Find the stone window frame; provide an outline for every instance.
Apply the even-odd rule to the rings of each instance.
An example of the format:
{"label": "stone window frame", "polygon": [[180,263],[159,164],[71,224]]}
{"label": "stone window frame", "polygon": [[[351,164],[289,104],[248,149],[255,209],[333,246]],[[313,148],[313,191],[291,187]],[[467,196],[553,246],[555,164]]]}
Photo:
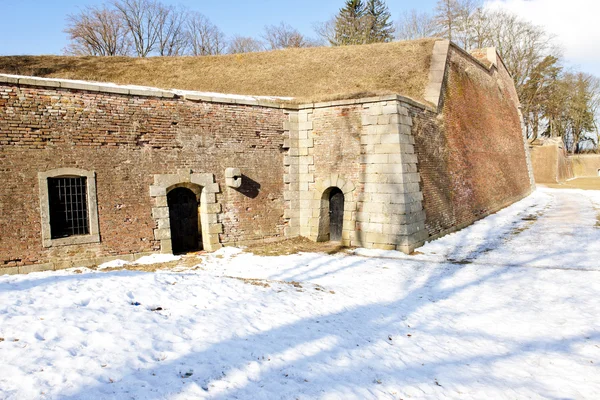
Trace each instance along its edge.
{"label": "stone window frame", "polygon": [[[42,241],[43,247],[63,246],[96,243],[100,242],[97,195],[96,178],[96,172],[77,168],[58,168],[43,172],[38,172],[38,180],[40,201],[41,219]],[[48,178],[58,178],[60,177],[86,177],[87,208],[88,214],[89,233],[85,235],[76,235],[63,238],[52,239],[50,220],[50,207],[48,185]]]}
{"label": "stone window frame", "polygon": [[150,196],[153,202],[152,217],[156,223],[154,231],[154,239],[160,242],[160,252],[170,254],[172,250],[169,210],[167,200],[167,193],[176,188],[181,187],[189,188],[197,194],[200,193],[200,216],[202,235],[203,249],[207,251],[215,251],[222,247],[218,235],[223,232],[223,224],[218,222],[218,215],[221,211],[221,205],[217,203],[216,196],[220,191],[219,184],[215,182],[215,176],[211,173],[194,173],[181,169],[177,174],[154,174],[154,183],[150,188]]}

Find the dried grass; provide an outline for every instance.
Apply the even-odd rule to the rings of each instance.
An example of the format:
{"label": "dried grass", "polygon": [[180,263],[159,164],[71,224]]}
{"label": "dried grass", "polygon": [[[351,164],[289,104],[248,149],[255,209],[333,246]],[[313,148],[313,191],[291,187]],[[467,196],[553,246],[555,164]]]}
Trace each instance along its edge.
{"label": "dried grass", "polygon": [[389,94],[400,94],[422,102],[427,79],[434,39],[354,46],[289,49],[256,53],[216,56],[194,57],[154,57],[148,58],[110,57],[28,56],[14,56],[0,57],[0,72],[12,74],[142,85],[168,89],[173,88],[191,90],[252,95],[263,95],[295,97],[298,102],[321,101]]}

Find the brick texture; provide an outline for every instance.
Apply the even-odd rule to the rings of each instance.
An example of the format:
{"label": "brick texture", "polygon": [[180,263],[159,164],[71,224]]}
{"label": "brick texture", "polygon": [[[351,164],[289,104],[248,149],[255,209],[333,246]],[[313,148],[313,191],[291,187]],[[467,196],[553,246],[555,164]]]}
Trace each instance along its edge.
{"label": "brick texture", "polygon": [[[152,231],[156,226],[151,214],[152,206],[149,188],[153,183],[153,175],[175,173],[180,169],[214,174],[221,190],[216,199],[223,206],[219,218],[225,228],[219,239],[224,245],[283,236],[283,124],[287,117],[282,110],[273,108],[186,101],[178,98],[172,99],[122,95],[0,84],[0,179],[2,186],[0,193],[0,268],[41,263],[64,258],[92,258],[159,250]],[[61,167],[73,167],[96,171],[101,244],[47,248],[42,248],[37,173]],[[238,190],[225,185],[225,168],[238,167],[244,176],[244,184]]]}
{"label": "brick texture", "polygon": [[502,67],[491,72],[474,62],[456,49],[451,48],[446,76],[442,113],[437,117],[432,113],[415,109],[411,111],[414,120],[413,131],[415,138],[426,216],[426,228],[432,237],[456,228],[464,226],[519,199],[530,193],[531,189],[525,149],[517,106],[517,99],[511,79]]}

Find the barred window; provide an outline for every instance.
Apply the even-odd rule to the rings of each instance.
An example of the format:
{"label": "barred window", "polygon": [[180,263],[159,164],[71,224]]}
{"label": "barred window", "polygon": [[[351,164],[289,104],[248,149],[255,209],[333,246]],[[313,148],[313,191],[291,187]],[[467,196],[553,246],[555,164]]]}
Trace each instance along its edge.
{"label": "barred window", "polygon": [[54,239],[78,235],[85,235],[89,234],[87,199],[87,181],[86,177],[58,177],[56,178],[48,178],[48,190],[50,210],[50,218],[51,238]]}

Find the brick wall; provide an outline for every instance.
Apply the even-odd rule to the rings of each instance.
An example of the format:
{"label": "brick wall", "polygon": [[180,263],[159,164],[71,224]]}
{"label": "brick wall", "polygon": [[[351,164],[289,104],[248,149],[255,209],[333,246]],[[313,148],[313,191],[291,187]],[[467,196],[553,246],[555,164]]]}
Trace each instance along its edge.
{"label": "brick wall", "polygon": [[451,46],[447,67],[441,114],[436,117],[427,111],[412,110],[414,134],[426,214],[426,226],[430,235],[435,236],[456,228],[464,226],[525,196],[531,191],[531,187],[525,147],[518,111],[517,97],[509,77],[502,65],[492,72]]}
{"label": "brick wall", "polygon": [[[225,228],[220,237],[222,243],[229,244],[281,236],[283,232],[283,124],[287,117],[281,109],[263,107],[188,101],[178,98],[145,97],[5,84],[0,85],[0,268],[46,262],[67,257],[87,258],[156,251],[159,244],[153,238],[154,221],[151,214],[152,206],[149,190],[155,174],[173,174],[182,169],[214,174],[221,190],[216,199],[223,206],[219,218]],[[44,249],[41,242],[40,209],[37,173],[61,167],[73,167],[96,171],[99,220],[101,243]],[[244,186],[238,190],[226,187],[224,173],[226,167],[239,167],[244,175]]]}

